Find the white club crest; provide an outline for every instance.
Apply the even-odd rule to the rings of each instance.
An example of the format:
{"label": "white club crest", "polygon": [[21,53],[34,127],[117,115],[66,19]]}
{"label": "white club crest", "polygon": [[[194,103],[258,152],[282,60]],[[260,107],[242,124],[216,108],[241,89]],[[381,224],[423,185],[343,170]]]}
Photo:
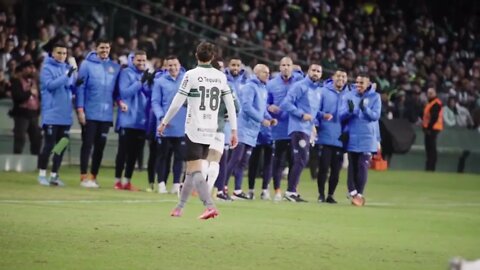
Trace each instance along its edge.
{"label": "white club crest", "polygon": [[306,140],[302,139],[299,141],[299,145],[301,148],[305,148],[307,144]]}

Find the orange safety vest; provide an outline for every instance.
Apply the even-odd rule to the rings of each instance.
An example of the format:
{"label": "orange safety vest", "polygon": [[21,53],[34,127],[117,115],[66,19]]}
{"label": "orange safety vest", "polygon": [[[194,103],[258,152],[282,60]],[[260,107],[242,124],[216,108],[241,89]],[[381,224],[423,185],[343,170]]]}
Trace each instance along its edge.
{"label": "orange safety vest", "polygon": [[442,102],[437,98],[435,98],[426,105],[424,109],[423,116],[423,128],[428,128],[429,122],[430,124],[431,114],[431,109],[433,105],[437,104],[441,107],[438,117],[437,121],[435,122],[433,126],[433,130],[437,130],[439,131],[443,130],[443,111]]}

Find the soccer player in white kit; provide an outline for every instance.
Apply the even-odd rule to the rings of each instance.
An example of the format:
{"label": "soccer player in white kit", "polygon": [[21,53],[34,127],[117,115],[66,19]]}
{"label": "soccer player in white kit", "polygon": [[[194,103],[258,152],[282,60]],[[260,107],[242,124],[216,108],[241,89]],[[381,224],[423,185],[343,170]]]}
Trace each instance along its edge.
{"label": "soccer player in white kit", "polygon": [[186,171],[186,175],[179,202],[175,209],[171,212],[171,216],[178,217],[182,215],[182,210],[193,188],[197,190],[200,198],[206,207],[206,209],[203,214],[198,217],[201,219],[208,219],[217,216],[218,212],[210,195],[207,183],[202,173],[202,164],[208,154],[210,144],[212,144],[217,131],[217,127],[218,109],[222,98],[226,106],[232,130],[231,141],[232,148],[236,146],[238,142],[237,133],[237,122],[234,103],[231,91],[227,84],[227,80],[225,74],[210,65],[215,53],[215,46],[207,42],[202,42],[197,47],[195,54],[198,62],[198,66],[191,70],[187,71],[181,83],[179,91],[175,96],[170,107],[158,128],[159,134],[163,134],[163,131],[167,128],[170,121],[187,99],[187,117],[185,126],[186,140],[186,149],[185,158],[187,162]]}

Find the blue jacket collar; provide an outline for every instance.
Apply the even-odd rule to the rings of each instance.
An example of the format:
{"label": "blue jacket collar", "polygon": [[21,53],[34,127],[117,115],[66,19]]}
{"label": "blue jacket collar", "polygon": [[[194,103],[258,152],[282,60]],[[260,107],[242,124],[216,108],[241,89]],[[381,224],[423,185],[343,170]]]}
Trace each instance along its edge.
{"label": "blue jacket collar", "polygon": [[108,58],[104,60],[100,59],[98,56],[96,51],[92,51],[88,53],[86,57],[86,60],[93,62],[100,63],[104,61],[110,60],[110,58]]}
{"label": "blue jacket collar", "polygon": [[312,81],[310,77],[308,76],[309,75],[305,76],[305,81],[307,81],[310,87],[316,87],[320,86],[320,82],[319,81],[317,82]]}
{"label": "blue jacket collar", "polygon": [[336,87],[335,87],[333,79],[330,78],[325,81],[324,82],[323,86],[329,90],[334,92],[339,93],[343,92],[347,90],[348,84],[345,84],[341,90],[342,91],[337,91]]}
{"label": "blue jacket collar", "polygon": [[252,78],[248,80],[256,84],[257,85],[265,86],[267,84],[265,83],[260,81],[257,76],[255,76]]}
{"label": "blue jacket collar", "polygon": [[372,83],[365,91],[363,94],[361,94],[358,92],[356,87],[355,86],[355,85],[352,86],[352,90],[355,91],[354,94],[360,97],[365,96],[363,97],[369,96],[375,94],[376,91],[374,87],[373,89]]}
{"label": "blue jacket collar", "polygon": [[132,69],[134,71],[139,74],[145,72],[140,70],[134,65],[133,60],[135,56],[134,53],[130,53],[127,58],[128,58],[128,68]]}
{"label": "blue jacket collar", "polygon": [[170,81],[174,81],[179,80],[177,79],[182,77],[182,75],[187,71],[182,67],[181,67],[176,79],[173,78],[167,70],[163,75],[165,78],[166,79]]}
{"label": "blue jacket collar", "polygon": [[233,76],[231,73],[229,68],[225,68],[225,74],[230,77],[235,78],[239,77],[237,78],[239,78],[243,76],[244,76],[245,72],[245,70],[243,69],[240,70],[238,75],[237,76]]}
{"label": "blue jacket collar", "polygon": [[56,60],[53,57],[49,56],[45,59],[45,63],[50,65],[57,66],[68,66],[68,64],[64,62],[63,63]]}

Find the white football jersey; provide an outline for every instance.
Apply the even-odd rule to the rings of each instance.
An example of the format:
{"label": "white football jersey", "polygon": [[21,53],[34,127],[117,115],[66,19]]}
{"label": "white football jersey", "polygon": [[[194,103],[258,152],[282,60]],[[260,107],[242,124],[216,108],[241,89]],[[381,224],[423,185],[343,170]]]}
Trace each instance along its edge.
{"label": "white football jersey", "polygon": [[186,95],[188,104],[187,111],[187,116],[185,126],[185,131],[191,141],[202,144],[211,144],[217,131],[217,125],[218,111],[222,97],[227,94],[231,93],[227,83],[227,79],[225,74],[209,65],[200,65],[193,69],[187,71],[180,85],[179,94]]}

